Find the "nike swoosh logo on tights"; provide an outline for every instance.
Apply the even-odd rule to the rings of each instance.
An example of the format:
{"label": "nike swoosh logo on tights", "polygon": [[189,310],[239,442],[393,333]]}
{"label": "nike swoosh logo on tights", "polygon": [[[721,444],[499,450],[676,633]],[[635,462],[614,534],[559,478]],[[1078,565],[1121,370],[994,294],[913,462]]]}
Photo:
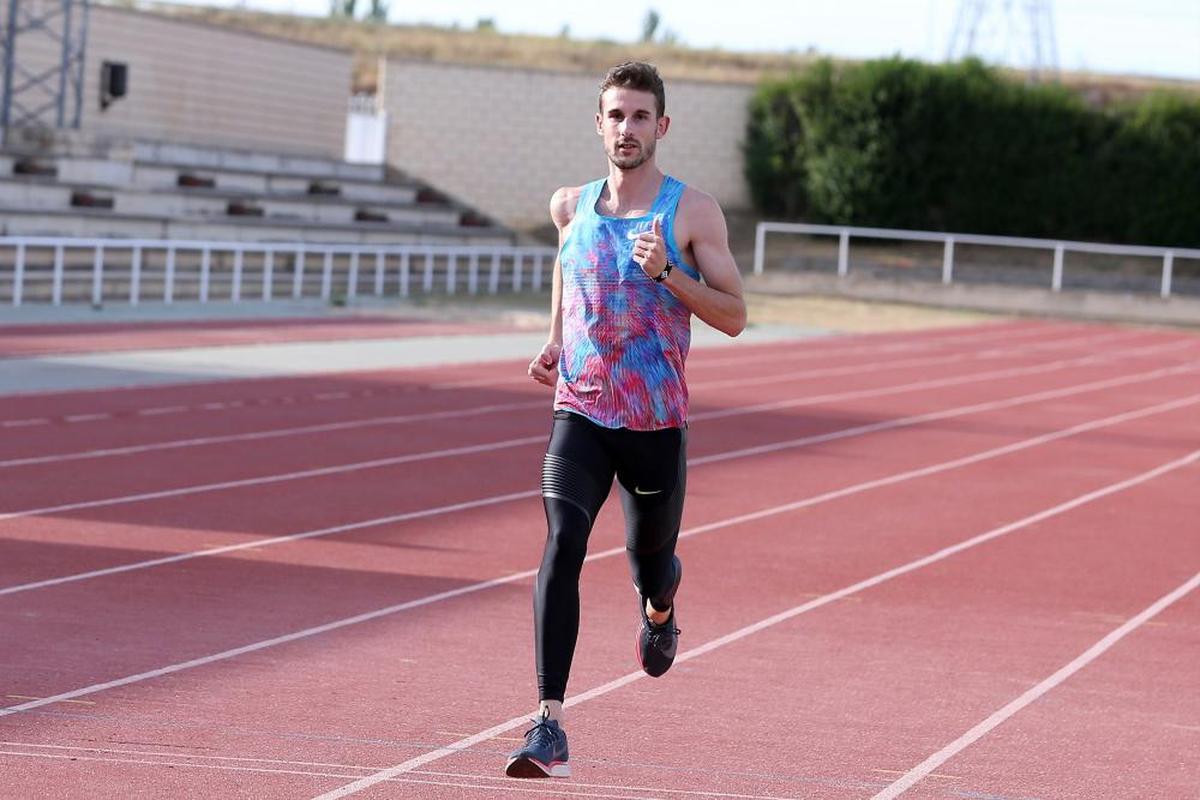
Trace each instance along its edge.
{"label": "nike swoosh logo on tights", "polygon": [[639,488],[635,486],[634,492],[638,495],[652,495],[657,494],[662,492],[664,490],[644,491]]}

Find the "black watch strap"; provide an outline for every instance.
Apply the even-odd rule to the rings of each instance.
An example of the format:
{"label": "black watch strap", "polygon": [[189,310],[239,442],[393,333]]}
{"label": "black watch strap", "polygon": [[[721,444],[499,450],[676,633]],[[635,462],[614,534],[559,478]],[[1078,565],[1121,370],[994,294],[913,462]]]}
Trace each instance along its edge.
{"label": "black watch strap", "polygon": [[668,260],[662,271],[652,279],[656,282],[661,283],[665,281],[667,277],[674,267],[673,263]]}

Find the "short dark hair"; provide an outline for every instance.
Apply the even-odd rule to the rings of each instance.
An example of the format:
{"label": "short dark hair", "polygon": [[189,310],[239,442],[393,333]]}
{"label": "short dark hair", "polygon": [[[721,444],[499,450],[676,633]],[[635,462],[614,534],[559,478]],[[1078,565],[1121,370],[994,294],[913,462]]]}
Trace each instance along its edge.
{"label": "short dark hair", "polygon": [[665,116],[665,90],[663,82],[657,70],[653,65],[642,62],[627,62],[613,67],[608,71],[600,85],[600,96],[599,101],[600,111],[603,112],[602,97],[606,90],[613,87],[625,88],[652,93],[656,99],[657,117]]}

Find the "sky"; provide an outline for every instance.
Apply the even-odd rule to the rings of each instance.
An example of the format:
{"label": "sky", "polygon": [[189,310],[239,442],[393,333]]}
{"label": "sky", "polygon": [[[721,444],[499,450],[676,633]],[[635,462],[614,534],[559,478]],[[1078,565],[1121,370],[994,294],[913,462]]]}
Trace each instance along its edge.
{"label": "sky", "polygon": [[[500,32],[558,35],[566,25],[572,38],[602,38],[631,42],[640,38],[646,13],[653,8],[661,18],[659,29],[672,31],[684,45],[743,51],[804,51],[812,48],[823,54],[855,58],[881,57],[896,54],[928,61],[943,61],[948,54],[962,0],[835,0],[630,0],[604,3],[551,0],[390,0],[391,23],[431,23],[473,28],[480,19],[492,19]],[[1200,0],[1059,0],[1050,3],[1059,67],[1063,70],[1146,75],[1200,80]],[[978,53],[990,62],[1026,68],[1032,60],[1026,10],[1031,0],[989,0],[989,15],[979,27]],[[206,0],[205,4],[240,6],[261,10],[320,15],[328,13],[328,0]],[[1021,27],[1011,28],[1009,19],[1021,20]]]}

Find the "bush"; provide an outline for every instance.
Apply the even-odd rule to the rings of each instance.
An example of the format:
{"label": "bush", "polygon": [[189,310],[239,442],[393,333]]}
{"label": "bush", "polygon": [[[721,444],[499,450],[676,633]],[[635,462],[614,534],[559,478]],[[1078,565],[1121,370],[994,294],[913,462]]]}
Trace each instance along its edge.
{"label": "bush", "polygon": [[769,216],[846,224],[1186,246],[1200,245],[1200,103],[1170,94],[1152,95],[1137,104],[1106,111],[1088,108],[1079,96],[1057,86],[1027,86],[1012,82],[975,60],[937,67],[897,58],[838,68],[826,60],[793,77],[764,84],[753,97],[745,147],[745,170],[758,211]]}

